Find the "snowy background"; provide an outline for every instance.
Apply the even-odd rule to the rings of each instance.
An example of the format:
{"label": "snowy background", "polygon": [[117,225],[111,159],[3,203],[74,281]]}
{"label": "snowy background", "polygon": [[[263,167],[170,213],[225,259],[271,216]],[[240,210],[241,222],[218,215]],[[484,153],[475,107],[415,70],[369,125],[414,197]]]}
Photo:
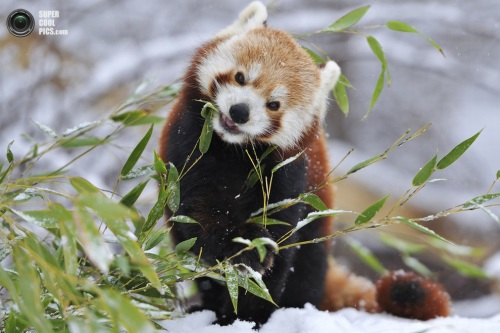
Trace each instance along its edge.
{"label": "snowy background", "polygon": [[[380,69],[364,38],[350,35],[321,35],[312,39],[337,62],[356,89],[349,92],[352,113],[346,118],[334,107],[329,114],[327,127],[330,134],[332,162],[339,161],[352,146],[356,149],[348,161],[340,166],[339,173],[348,169],[354,164],[383,151],[408,128],[415,130],[430,122],[434,123],[425,135],[393,154],[390,158],[355,175],[337,189],[337,205],[345,209],[361,210],[377,199],[391,192],[395,199],[408,188],[414,175],[438,150],[441,157],[458,143],[483,129],[481,136],[460,161],[438,175],[450,181],[432,184],[413,199],[410,211],[422,215],[438,211],[463,202],[486,191],[500,168],[500,5],[497,0],[466,1],[408,0],[374,0],[361,25],[380,24],[392,19],[405,21],[431,37],[444,49],[446,59],[419,36],[392,32],[382,29],[369,30],[381,43],[387,56],[392,79],[391,88],[385,88],[371,116],[363,122]],[[181,76],[195,47],[234,20],[238,13],[249,1],[210,1],[192,0],[163,2],[99,1],[1,0],[0,21],[4,22],[9,12],[17,8],[24,8],[32,12],[37,20],[39,10],[58,10],[60,18],[56,19],[56,29],[68,29],[68,36],[39,36],[36,31],[26,38],[14,38],[1,23],[0,30],[0,152],[12,139],[14,155],[20,156],[32,144],[20,135],[25,132],[36,140],[45,141],[48,137],[34,125],[32,118],[60,132],[79,124],[100,118],[119,104],[144,80],[150,80],[153,86],[168,85]],[[347,12],[368,3],[356,0],[311,0],[269,0],[269,25],[296,33],[310,32],[325,27]],[[492,255],[500,250],[500,226],[485,214],[478,212],[439,222],[433,226],[442,234],[463,244],[480,245],[486,248],[485,264],[492,275],[500,276],[499,261]],[[457,302],[456,312],[466,316],[488,317],[500,312],[500,300],[493,295],[494,287],[477,281],[469,282],[451,273],[441,278],[455,298],[474,298],[474,303]],[[71,171],[107,188],[111,187],[127,155],[105,152],[80,160]],[[395,257],[379,246],[372,233],[358,235],[363,242],[391,261]],[[61,166],[72,157],[69,152],[52,156],[45,167]],[[138,127],[136,135],[122,145],[133,147],[143,134]],[[340,241],[336,249],[341,256],[347,251]]]}

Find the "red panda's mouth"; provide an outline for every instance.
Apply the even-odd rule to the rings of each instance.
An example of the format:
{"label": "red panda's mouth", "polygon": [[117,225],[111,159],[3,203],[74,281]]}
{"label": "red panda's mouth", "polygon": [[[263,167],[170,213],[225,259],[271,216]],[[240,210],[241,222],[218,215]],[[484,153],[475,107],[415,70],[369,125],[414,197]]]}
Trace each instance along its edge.
{"label": "red panda's mouth", "polygon": [[242,132],[241,131],[236,123],[228,117],[222,114],[220,118],[220,123],[223,128],[229,132],[233,134],[239,134]]}

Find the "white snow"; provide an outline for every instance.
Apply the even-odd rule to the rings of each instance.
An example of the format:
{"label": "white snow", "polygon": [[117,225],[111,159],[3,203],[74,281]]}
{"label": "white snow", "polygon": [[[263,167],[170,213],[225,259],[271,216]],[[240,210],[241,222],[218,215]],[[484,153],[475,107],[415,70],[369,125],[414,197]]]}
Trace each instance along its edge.
{"label": "white snow", "polygon": [[[487,333],[500,333],[500,315],[485,319],[459,317],[439,318],[428,321],[420,321],[400,318],[385,314],[371,314],[353,309],[344,309],[337,312],[328,312],[320,311],[308,303],[303,309],[290,308],[276,310],[267,323],[262,326],[258,332],[265,333],[330,333],[337,332],[360,333],[415,333],[419,332],[434,333],[470,333],[474,332]],[[222,327],[211,323],[216,319],[214,312],[209,311],[203,311],[190,314],[184,317],[172,320],[159,322],[166,332],[179,333],[255,333],[254,324],[249,322],[237,321],[231,325]]]}

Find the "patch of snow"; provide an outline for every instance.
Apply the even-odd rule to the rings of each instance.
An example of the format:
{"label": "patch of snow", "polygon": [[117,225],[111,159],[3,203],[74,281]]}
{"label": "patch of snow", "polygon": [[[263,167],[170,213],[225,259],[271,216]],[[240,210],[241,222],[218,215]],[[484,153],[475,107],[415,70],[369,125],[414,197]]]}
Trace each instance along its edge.
{"label": "patch of snow", "polygon": [[[500,333],[500,315],[486,319],[458,317],[439,318],[427,321],[420,321],[400,318],[385,314],[371,314],[353,309],[345,309],[335,312],[327,312],[318,310],[309,303],[302,309],[294,308],[278,309],[271,317],[267,323],[262,326],[258,332],[263,333],[327,333],[338,332],[361,333],[413,333],[417,332],[436,333],[470,333],[474,332],[487,333]],[[252,323],[237,320],[236,322],[228,326],[222,326],[212,324],[216,317],[212,311],[202,311],[190,314],[178,319],[158,322],[167,332],[178,333],[255,333]]]}

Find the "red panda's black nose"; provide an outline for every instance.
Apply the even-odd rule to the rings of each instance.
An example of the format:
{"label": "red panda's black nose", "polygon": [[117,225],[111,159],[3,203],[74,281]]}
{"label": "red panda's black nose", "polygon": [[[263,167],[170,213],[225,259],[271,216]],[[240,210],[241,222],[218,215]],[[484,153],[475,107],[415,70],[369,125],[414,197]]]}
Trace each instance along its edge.
{"label": "red panda's black nose", "polygon": [[235,123],[242,124],[246,123],[249,119],[249,108],[248,104],[243,103],[239,103],[239,104],[232,105],[229,110],[229,111],[231,118]]}

